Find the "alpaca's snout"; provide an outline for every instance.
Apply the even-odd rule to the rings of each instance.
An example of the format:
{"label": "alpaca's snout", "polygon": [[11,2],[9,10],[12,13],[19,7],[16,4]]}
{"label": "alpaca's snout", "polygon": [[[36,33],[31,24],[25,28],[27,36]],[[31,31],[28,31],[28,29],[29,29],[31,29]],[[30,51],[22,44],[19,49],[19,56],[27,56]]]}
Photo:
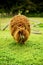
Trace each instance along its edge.
{"label": "alpaca's snout", "polygon": [[20,42],[24,42],[25,38],[24,30],[20,30],[19,33],[19,38],[20,36],[19,40]]}
{"label": "alpaca's snout", "polygon": [[19,40],[20,42],[24,42],[25,36],[22,34],[20,34],[20,39]]}
{"label": "alpaca's snout", "polygon": [[22,34],[21,34],[20,32],[20,39],[24,39],[25,37],[22,32]]}

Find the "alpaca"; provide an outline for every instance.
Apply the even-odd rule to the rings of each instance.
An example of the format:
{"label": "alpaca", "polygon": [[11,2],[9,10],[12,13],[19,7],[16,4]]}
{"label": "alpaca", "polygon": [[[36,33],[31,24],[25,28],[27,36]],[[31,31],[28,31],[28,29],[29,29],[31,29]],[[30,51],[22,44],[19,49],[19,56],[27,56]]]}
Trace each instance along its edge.
{"label": "alpaca", "polygon": [[16,15],[11,19],[10,24],[10,28],[11,34],[16,41],[20,43],[25,43],[25,41],[29,38],[30,32],[30,23],[26,16],[22,15]]}

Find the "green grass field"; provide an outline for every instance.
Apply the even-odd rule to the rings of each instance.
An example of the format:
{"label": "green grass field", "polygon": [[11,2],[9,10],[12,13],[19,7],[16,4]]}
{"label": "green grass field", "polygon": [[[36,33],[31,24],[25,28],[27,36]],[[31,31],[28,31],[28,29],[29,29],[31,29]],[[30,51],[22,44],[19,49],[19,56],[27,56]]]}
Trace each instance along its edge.
{"label": "green grass field", "polygon": [[[0,65],[43,65],[43,33],[43,28],[39,28],[39,29],[42,33],[42,34],[32,34],[31,32],[30,36],[31,37],[27,40],[25,44],[20,44],[15,42],[15,41],[12,37],[9,30],[1,31],[0,29]],[[4,18],[6,19],[2,18],[2,20],[0,17],[0,21],[1,21],[3,26],[1,27],[5,26],[5,23],[3,23],[9,21],[10,18]],[[43,18],[32,18],[35,20],[36,19],[41,21],[42,22],[43,22]]]}

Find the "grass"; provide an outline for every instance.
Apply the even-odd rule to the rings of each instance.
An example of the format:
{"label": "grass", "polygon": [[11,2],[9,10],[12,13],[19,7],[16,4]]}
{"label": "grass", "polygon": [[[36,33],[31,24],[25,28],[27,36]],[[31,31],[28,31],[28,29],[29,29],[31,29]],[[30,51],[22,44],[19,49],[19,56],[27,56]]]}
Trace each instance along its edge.
{"label": "grass", "polygon": [[[12,37],[9,30],[1,31],[0,32],[0,65],[43,65],[43,28],[40,28],[40,31],[42,31],[42,34],[37,35],[39,34],[33,34],[31,33],[30,37],[26,42],[25,44],[20,44],[15,42],[15,41]],[[4,18],[3,22],[5,20]],[[37,19],[39,19],[38,17]],[[34,18],[33,17],[33,19],[34,19]],[[7,22],[7,19],[6,20]],[[4,24],[3,23],[3,25],[4,25]]]}

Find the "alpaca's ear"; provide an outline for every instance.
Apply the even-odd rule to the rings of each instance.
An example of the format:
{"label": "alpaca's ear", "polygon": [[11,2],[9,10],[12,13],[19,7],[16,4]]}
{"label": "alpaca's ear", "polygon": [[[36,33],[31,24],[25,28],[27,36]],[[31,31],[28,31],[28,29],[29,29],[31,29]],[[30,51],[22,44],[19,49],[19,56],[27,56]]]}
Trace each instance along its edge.
{"label": "alpaca's ear", "polygon": [[10,22],[9,23],[8,22],[2,30],[4,31],[8,26],[9,26]]}

